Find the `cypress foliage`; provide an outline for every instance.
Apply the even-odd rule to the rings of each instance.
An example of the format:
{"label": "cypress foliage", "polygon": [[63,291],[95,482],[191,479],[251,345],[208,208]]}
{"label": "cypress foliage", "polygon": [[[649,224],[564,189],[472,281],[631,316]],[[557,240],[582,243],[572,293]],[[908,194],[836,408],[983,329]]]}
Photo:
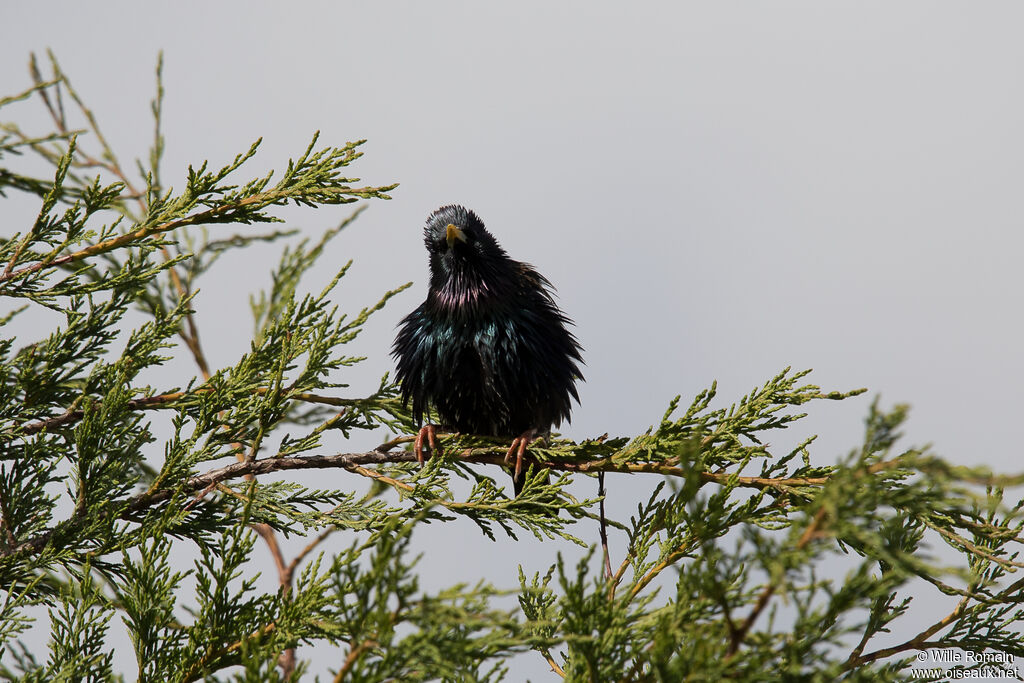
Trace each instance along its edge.
{"label": "cypress foliage", "polygon": [[[129,174],[56,59],[50,54],[45,75],[33,56],[30,88],[0,102],[0,194],[34,194],[41,208],[32,224],[0,236],[0,629],[0,677],[12,680],[297,680],[309,673],[314,646],[327,643],[343,654],[326,675],[336,681],[517,679],[514,656],[544,658],[556,678],[574,681],[651,680],[906,680],[931,649],[956,648],[975,655],[917,680],[942,680],[953,668],[979,670],[1006,655],[1021,656],[1020,502],[1004,493],[1022,479],[951,465],[927,450],[897,445],[907,409],[870,407],[864,441],[834,467],[811,464],[812,437],[784,453],[767,444],[773,433],[803,420],[802,406],[863,392],[824,392],[788,368],[727,407],[716,407],[714,385],[683,408],[677,396],[656,426],[638,436],[559,441],[530,449],[533,468],[518,499],[495,483],[508,444],[466,435],[443,436],[444,454],[419,469],[409,448],[415,426],[386,376],[370,396],[352,397],[337,381],[357,359],[345,347],[402,286],[352,313],[333,303],[348,264],[315,294],[304,294],[302,277],[362,209],[315,241],[298,240],[292,231],[229,227],[279,222],[274,209],[290,203],[311,208],[386,198],[395,185],[365,186],[347,174],[362,142],[324,147],[316,137],[281,173],[245,180],[259,140],[223,168],[189,167],[185,186],[175,191],[161,182],[163,88],[158,63],[154,143],[146,162]],[[554,543],[590,548],[574,567],[561,560],[544,573],[520,573],[517,610],[500,601],[508,593],[488,583],[422,589],[408,544],[423,524],[469,518],[484,536],[507,545],[524,532]],[[285,243],[269,289],[252,297],[254,332],[249,350],[228,367],[210,366],[194,318],[196,282],[226,253],[260,241]],[[629,520],[606,517],[601,496],[578,500],[568,488],[572,481],[629,472],[651,483]],[[395,436],[370,452],[331,453],[323,445],[329,429],[347,435],[384,426]],[[195,377],[181,386],[150,386],[144,372],[181,356],[195,362]],[[340,489],[314,489],[268,474],[303,469],[336,469]],[[114,671],[111,628],[127,627],[138,670]],[[49,119],[46,132],[28,132],[7,118],[34,100]],[[18,318],[32,308],[47,308],[61,320],[50,330],[29,330]],[[46,178],[15,170],[21,154],[37,154],[54,169]],[[945,598],[951,606],[946,616],[924,626],[914,607]],[[276,542],[282,533],[307,537],[306,549],[289,558]],[[327,553],[324,540],[340,529],[351,532],[343,550]],[[625,555],[616,558],[596,530],[625,539]],[[279,588],[266,593],[254,577],[275,568]],[[191,567],[172,560],[180,547],[199,553]]]}

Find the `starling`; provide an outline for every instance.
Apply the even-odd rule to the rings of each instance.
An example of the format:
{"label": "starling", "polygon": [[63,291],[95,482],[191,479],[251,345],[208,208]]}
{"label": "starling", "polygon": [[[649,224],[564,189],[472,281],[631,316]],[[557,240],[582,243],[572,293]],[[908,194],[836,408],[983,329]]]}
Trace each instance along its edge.
{"label": "starling", "polygon": [[[402,320],[391,354],[397,359],[397,375],[405,405],[411,397],[415,423],[423,425],[423,415],[432,409],[442,427],[462,433],[513,439],[505,459],[508,464],[515,455],[513,478],[515,494],[521,491],[525,478],[521,464],[528,444],[570,418],[571,398],[579,402],[575,382],[580,379],[581,347],[566,326],[572,324],[554,302],[552,284],[531,266],[511,259],[474,212],[454,204],[438,209],[428,217],[423,235],[429,255],[430,283],[427,300]],[[435,425],[422,426],[415,443],[416,456],[422,463],[424,442],[435,452]]]}

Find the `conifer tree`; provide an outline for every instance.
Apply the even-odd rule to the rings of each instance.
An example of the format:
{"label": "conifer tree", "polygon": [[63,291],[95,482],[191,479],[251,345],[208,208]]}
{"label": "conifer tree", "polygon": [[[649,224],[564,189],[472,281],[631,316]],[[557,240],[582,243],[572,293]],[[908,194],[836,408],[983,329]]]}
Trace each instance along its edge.
{"label": "conifer tree", "polygon": [[[158,62],[154,141],[147,160],[127,169],[53,54],[44,68],[32,57],[27,89],[0,101],[0,196],[29,195],[40,205],[34,223],[2,227],[0,253],[0,677],[11,680],[334,680],[338,681],[521,680],[514,662],[533,656],[547,663],[552,681],[909,680],[936,649],[965,655],[921,674],[917,680],[943,680],[954,671],[1013,670],[1012,656],[1021,656],[1021,501],[1005,492],[1022,478],[952,465],[925,449],[898,445],[907,409],[870,407],[863,441],[835,466],[812,464],[813,437],[782,453],[770,445],[772,434],[803,422],[802,406],[863,393],[822,391],[788,368],[738,399],[720,403],[713,385],[684,405],[678,397],[643,435],[553,441],[530,448],[531,474],[518,498],[499,485],[507,444],[468,435],[442,435],[443,453],[420,468],[409,447],[416,428],[386,375],[370,395],[352,395],[343,381],[355,358],[345,348],[404,285],[357,311],[337,289],[347,264],[324,287],[303,278],[363,207],[313,241],[286,230],[261,230],[284,204],[315,208],[389,198],[396,185],[364,185],[348,171],[361,155],[360,142],[327,146],[317,136],[280,172],[254,178],[245,173],[259,140],[221,168],[204,162],[188,169],[185,187],[167,188],[161,180],[163,90]],[[561,560],[543,573],[520,572],[518,608],[498,607],[505,588],[487,582],[423,589],[408,544],[424,524],[471,519],[482,536],[510,545],[522,534],[590,550],[575,566]],[[253,295],[254,331],[249,350],[225,368],[210,365],[195,320],[197,284],[228,250],[245,250],[257,241],[284,244],[269,290]],[[628,520],[605,515],[605,475],[628,472],[650,483]],[[323,438],[385,428],[394,436],[369,452],[330,452]],[[195,376],[177,386],[152,386],[145,372],[172,359],[190,358]],[[128,630],[138,668],[115,671],[111,630],[116,622]],[[336,489],[312,489],[271,473],[330,468]],[[914,608],[936,599],[951,604],[943,618],[924,624]],[[329,644],[343,655],[323,668],[310,665],[318,644]],[[47,330],[20,324],[36,308],[60,319]],[[297,534],[309,541],[294,557],[281,550],[280,535]],[[599,495],[579,500],[568,486],[595,478]],[[21,170],[29,154],[48,162],[48,176]],[[253,576],[268,569],[278,578],[275,591],[261,590]],[[625,539],[623,556],[609,552],[608,534]],[[198,554],[189,567],[174,560],[181,548]],[[344,545],[323,543],[340,529],[350,532]],[[275,566],[262,566],[260,545],[270,550]]]}

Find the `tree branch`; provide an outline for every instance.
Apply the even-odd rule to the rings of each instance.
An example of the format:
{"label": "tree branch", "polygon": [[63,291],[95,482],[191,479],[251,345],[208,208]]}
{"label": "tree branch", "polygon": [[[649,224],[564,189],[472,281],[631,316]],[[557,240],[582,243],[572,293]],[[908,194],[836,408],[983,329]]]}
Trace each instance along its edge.
{"label": "tree branch", "polygon": [[251,205],[268,205],[293,196],[295,192],[284,190],[271,190],[246,197],[234,203],[221,205],[178,219],[154,226],[142,226],[121,235],[96,243],[64,256],[47,261],[43,260],[10,272],[0,273],[0,283],[36,272],[46,267],[57,267],[92,256],[130,245],[145,239],[191,225],[198,225],[225,221],[224,216]]}
{"label": "tree branch", "polygon": [[[764,588],[751,612],[742,624],[732,635],[725,659],[733,658],[754,623],[767,605],[777,588],[777,584],[770,581]],[[820,532],[827,516],[826,508],[820,507],[809,525],[799,539],[796,546],[797,551],[803,548]]]}
{"label": "tree branch", "polygon": [[[292,470],[321,469],[345,469],[369,477],[365,466],[416,462],[416,456],[410,451],[386,451],[374,450],[369,452],[285,457],[272,457],[236,462],[189,478],[178,487],[153,490],[138,494],[128,499],[121,513],[121,519],[131,519],[136,513],[167,501],[177,494],[189,494],[205,490],[230,480]],[[584,462],[537,461],[537,466],[557,471],[579,472],[652,473],[673,476],[685,476],[686,472],[682,468],[656,463],[616,463],[610,457]],[[505,459],[506,447],[466,449],[451,456],[468,463],[506,466]],[[754,488],[803,485],[820,479],[823,484],[828,478],[807,479],[768,479],[757,477],[738,477],[738,485]],[[0,553],[0,557],[36,552],[45,546],[54,533],[52,529]],[[737,482],[737,478],[731,475],[704,472],[700,475],[703,481],[723,484]],[[387,477],[386,483],[406,488],[410,485]],[[383,475],[375,475],[375,479],[384,480]]]}
{"label": "tree branch", "polygon": [[341,682],[358,659],[365,651],[374,647],[378,647],[378,643],[371,639],[365,639],[357,645],[353,645],[350,649],[345,660],[333,679],[337,683]]}
{"label": "tree branch", "polygon": [[966,609],[969,601],[969,596],[964,596],[953,611],[912,638],[900,644],[875,651],[866,655],[855,656],[854,652],[844,664],[844,669],[849,670],[877,660],[891,656],[912,649],[924,649],[930,646],[938,646],[938,643],[929,643],[928,639],[939,631],[945,628],[962,615]]}

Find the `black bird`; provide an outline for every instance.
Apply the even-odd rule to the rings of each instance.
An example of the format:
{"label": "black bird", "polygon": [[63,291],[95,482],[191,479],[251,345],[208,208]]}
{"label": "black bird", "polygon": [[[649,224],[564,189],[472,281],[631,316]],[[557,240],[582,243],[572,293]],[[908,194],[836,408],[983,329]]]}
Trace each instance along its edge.
{"label": "black bird", "polygon": [[[476,214],[459,205],[440,207],[428,217],[424,232],[431,274],[427,300],[402,320],[393,348],[404,404],[411,398],[415,422],[422,426],[424,414],[432,409],[442,426],[462,433],[513,438],[505,462],[516,456],[513,480],[518,495],[526,479],[521,466],[527,445],[570,417],[571,399],[579,400],[574,382],[581,379],[581,347],[566,326],[572,324],[554,302],[552,284],[530,265],[510,259]],[[416,456],[422,463],[424,442],[435,452],[435,425],[427,424],[420,429],[415,445]]]}

